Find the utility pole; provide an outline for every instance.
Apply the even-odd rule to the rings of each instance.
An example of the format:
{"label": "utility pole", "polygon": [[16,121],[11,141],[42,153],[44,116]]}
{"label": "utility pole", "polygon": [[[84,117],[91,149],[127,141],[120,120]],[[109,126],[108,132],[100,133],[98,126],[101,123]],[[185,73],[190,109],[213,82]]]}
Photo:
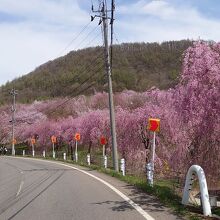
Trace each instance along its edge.
{"label": "utility pole", "polygon": [[113,98],[112,81],[111,66],[110,61],[108,39],[108,20],[107,9],[106,0],[104,0],[103,3],[102,13],[104,38],[105,52],[105,59],[106,71],[108,78],[109,99],[110,114],[111,130],[112,138],[112,142],[113,162],[115,171],[119,171],[118,158],[117,146],[116,133],[115,117],[114,106]]}
{"label": "utility pole", "polygon": [[[108,17],[108,13],[107,4],[106,0],[103,0],[101,4],[102,4],[101,10],[99,11],[94,11],[93,9],[93,5],[92,8],[93,12],[100,12],[100,15],[91,16],[91,20],[93,21],[95,17],[100,17],[103,27],[104,46],[105,52],[105,66],[106,72],[108,79],[109,106],[110,112],[111,135],[112,139],[112,147],[113,163],[115,171],[119,172],[118,155],[117,145],[116,134],[115,115],[114,108],[113,96],[112,83],[112,78],[111,69],[110,56],[108,38],[108,20],[112,18],[110,18]],[[113,6],[111,12],[114,10]]]}
{"label": "utility pole", "polygon": [[16,90],[13,88],[10,93],[12,96],[12,106],[11,110],[12,114],[12,122],[11,120],[12,124],[12,156],[15,156],[15,133],[14,135],[15,131],[15,113],[16,109],[15,107],[16,95],[18,94]]}

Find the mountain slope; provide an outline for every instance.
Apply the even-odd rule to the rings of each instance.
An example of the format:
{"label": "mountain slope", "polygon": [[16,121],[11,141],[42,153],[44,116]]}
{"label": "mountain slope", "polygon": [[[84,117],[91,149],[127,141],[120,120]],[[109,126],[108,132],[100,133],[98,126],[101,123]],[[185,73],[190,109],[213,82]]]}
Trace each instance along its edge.
{"label": "mountain slope", "polygon": [[[103,47],[95,47],[71,52],[67,55],[46,63],[37,68],[32,72],[22,77],[16,79],[8,83],[0,88],[0,103],[2,104],[10,101],[10,97],[8,93],[14,86],[19,92],[18,101],[24,103],[29,103],[36,99],[38,100],[49,99],[55,97],[73,96],[79,94],[90,94],[96,91],[107,91],[107,78],[105,77]],[[113,86],[114,91],[121,91],[125,89],[129,89],[137,91],[144,91],[154,86],[164,89],[174,86],[177,82],[177,78],[179,74],[181,66],[182,54],[193,42],[186,40],[181,41],[175,41],[165,42],[161,44],[155,43],[128,43],[114,46],[113,55]],[[85,90],[88,86],[90,88]]]}

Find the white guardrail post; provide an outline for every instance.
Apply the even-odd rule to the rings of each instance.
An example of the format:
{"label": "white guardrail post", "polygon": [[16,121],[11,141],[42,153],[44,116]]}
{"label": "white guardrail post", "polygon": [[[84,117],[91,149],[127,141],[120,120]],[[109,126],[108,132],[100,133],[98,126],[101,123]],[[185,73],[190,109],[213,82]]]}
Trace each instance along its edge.
{"label": "white guardrail post", "polygon": [[200,166],[196,165],[192,165],[189,169],[187,173],[185,184],[182,201],[182,204],[187,205],[189,201],[189,197],[190,191],[192,188],[192,183],[193,179],[192,176],[196,174],[197,174],[199,182],[200,191],[201,195],[201,201],[203,209],[203,212],[204,216],[210,216],[212,215],[211,210],[211,206],[210,206],[208,190],[205,174],[203,170]]}
{"label": "white guardrail post", "polygon": [[125,160],[123,157],[120,161],[120,169],[122,173],[123,176],[125,176]]}
{"label": "white guardrail post", "polygon": [[44,159],[46,157],[46,153],[44,149],[43,154]]}
{"label": "white guardrail post", "polygon": [[63,153],[63,159],[66,160],[66,153]]}
{"label": "white guardrail post", "polygon": [[25,150],[23,150],[23,156],[25,156]]}
{"label": "white guardrail post", "polygon": [[75,152],[75,162],[78,162],[78,143],[76,139]]}
{"label": "white guardrail post", "polygon": [[75,162],[78,162],[78,154],[79,153],[75,152]]}
{"label": "white guardrail post", "polygon": [[87,163],[90,167],[91,161],[91,159],[90,154],[87,154]]}
{"label": "white guardrail post", "polygon": [[107,168],[107,156],[105,155],[103,159],[104,159],[103,163],[104,161],[104,168]]}
{"label": "white guardrail post", "polygon": [[147,179],[148,182],[150,186],[153,186],[153,167],[151,162],[146,164]]}

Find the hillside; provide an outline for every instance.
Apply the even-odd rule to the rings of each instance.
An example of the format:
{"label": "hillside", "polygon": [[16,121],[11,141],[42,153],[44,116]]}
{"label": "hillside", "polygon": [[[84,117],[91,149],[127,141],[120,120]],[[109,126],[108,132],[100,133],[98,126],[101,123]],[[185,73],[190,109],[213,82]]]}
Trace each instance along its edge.
{"label": "hillside", "polygon": [[[48,62],[42,65],[30,73],[22,77],[16,79],[8,83],[0,88],[0,103],[2,104],[11,101],[8,93],[14,86],[19,92],[18,101],[22,103],[29,103],[35,100],[43,100],[58,97],[73,96],[79,94],[90,94],[99,91],[107,91],[107,80],[105,76],[103,58],[103,47],[94,47],[71,52],[67,55]],[[177,83],[179,74],[181,69],[182,54],[193,42],[186,40],[176,41],[165,42],[161,44],[155,43],[128,43],[114,46],[113,55],[113,81],[114,91],[121,91],[125,89],[140,91],[145,91],[153,86],[155,86],[161,89],[166,89],[173,86]]]}

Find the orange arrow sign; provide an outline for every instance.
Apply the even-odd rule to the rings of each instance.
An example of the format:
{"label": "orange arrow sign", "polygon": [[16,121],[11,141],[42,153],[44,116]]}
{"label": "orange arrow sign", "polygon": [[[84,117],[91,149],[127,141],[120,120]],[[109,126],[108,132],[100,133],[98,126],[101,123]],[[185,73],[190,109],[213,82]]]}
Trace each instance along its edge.
{"label": "orange arrow sign", "polygon": [[52,143],[56,143],[57,141],[57,140],[56,136],[52,135],[54,136],[51,136],[51,141]]}
{"label": "orange arrow sign", "polygon": [[79,141],[81,138],[80,133],[76,133],[74,139],[75,137],[75,140]]}
{"label": "orange arrow sign", "polygon": [[148,128],[149,130],[155,132],[159,132],[160,128],[160,119],[149,118],[151,119],[149,119]]}
{"label": "orange arrow sign", "polygon": [[107,144],[107,140],[103,135],[100,139],[101,146],[102,145],[106,145]]}
{"label": "orange arrow sign", "polygon": [[35,138],[31,138],[31,143],[34,144],[36,143],[36,139]]}

